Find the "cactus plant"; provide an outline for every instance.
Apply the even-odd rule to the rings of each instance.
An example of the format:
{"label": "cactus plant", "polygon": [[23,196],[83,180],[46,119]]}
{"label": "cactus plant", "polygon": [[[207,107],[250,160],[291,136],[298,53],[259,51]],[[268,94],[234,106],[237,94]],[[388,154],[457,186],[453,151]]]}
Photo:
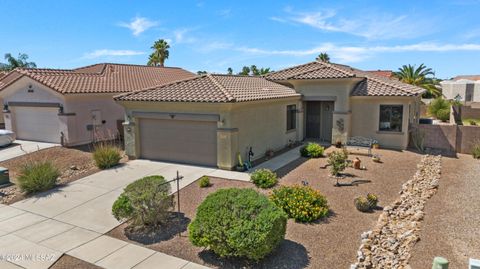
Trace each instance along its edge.
{"label": "cactus plant", "polygon": [[368,195],[367,193],[366,199],[368,200],[370,208],[373,209],[377,207],[378,201],[378,197],[374,194],[369,193]]}
{"label": "cactus plant", "polygon": [[367,212],[371,210],[370,205],[370,204],[367,198],[363,196],[360,196],[354,199],[355,208],[356,207],[359,211],[363,212]]}

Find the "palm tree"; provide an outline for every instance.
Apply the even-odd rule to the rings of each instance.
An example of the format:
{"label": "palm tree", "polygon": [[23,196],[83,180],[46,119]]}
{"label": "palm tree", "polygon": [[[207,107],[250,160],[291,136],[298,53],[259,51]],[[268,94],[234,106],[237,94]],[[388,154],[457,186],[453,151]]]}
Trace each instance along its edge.
{"label": "palm tree", "polygon": [[171,47],[169,45],[164,39],[160,39],[160,40],[155,41],[153,46],[150,48],[154,49],[154,52],[149,56],[149,60],[147,64],[153,66],[157,66],[164,67],[164,63],[167,58],[168,60],[169,54],[169,50],[167,50]]}
{"label": "palm tree", "polygon": [[230,67],[228,67],[227,72],[230,76],[231,75],[233,74],[233,69]]}
{"label": "palm tree", "polygon": [[316,59],[318,61],[320,61],[328,63],[330,62],[330,58],[328,54],[325,51],[324,53],[320,53]]}
{"label": "palm tree", "polygon": [[441,95],[441,91],[437,86],[440,82],[434,77],[435,75],[434,71],[430,68],[428,68],[422,63],[417,69],[415,65],[404,65],[395,72],[395,75],[400,81],[423,88],[427,91],[423,97],[438,97]]}
{"label": "palm tree", "polygon": [[8,71],[12,70],[16,68],[35,68],[37,67],[35,63],[33,62],[28,62],[28,55],[23,53],[20,53],[17,58],[13,57],[10,53],[6,53],[4,57],[7,61],[7,63],[2,63],[0,64],[0,68],[1,70]]}

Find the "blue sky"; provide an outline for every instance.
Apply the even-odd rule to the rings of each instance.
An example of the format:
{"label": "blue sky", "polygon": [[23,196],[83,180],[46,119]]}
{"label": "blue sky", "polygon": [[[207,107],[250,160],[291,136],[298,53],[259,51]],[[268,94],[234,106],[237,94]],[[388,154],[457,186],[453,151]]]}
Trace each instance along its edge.
{"label": "blue sky", "polygon": [[2,15],[2,24],[0,28],[0,54],[26,52],[39,67],[58,68],[72,68],[100,62],[112,62],[146,64],[152,43],[161,37],[170,41],[171,48],[167,66],[179,66],[192,71],[205,70],[212,72],[224,72],[231,66],[236,72],[244,65],[254,64],[260,67],[270,67],[275,70],[311,61],[321,52],[328,52],[332,62],[347,64],[364,70],[388,69],[395,70],[403,64],[425,64],[434,69],[438,77],[447,78],[460,74],[480,74],[480,23],[478,19],[480,0],[426,1],[219,1],[87,1],[60,1],[46,0],[42,1],[0,0],[0,11]]}

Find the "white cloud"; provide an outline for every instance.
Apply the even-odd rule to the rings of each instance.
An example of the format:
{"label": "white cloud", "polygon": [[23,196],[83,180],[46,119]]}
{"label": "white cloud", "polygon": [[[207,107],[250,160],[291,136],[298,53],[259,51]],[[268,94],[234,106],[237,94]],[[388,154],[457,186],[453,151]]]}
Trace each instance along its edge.
{"label": "white cloud", "polygon": [[142,17],[138,17],[138,16],[134,18],[128,23],[124,23],[126,22],[119,23],[119,26],[127,28],[131,30],[133,35],[137,36],[148,29],[158,25],[158,22],[149,20],[149,19]]}
{"label": "white cloud", "polygon": [[118,50],[102,49],[100,50],[96,50],[92,52],[86,53],[84,54],[84,58],[91,59],[99,58],[104,57],[113,57],[111,56],[117,57],[128,56],[143,55],[146,53],[141,51],[127,50]]}
{"label": "white cloud", "polygon": [[221,17],[225,18],[229,18],[231,15],[232,11],[229,7],[228,9],[224,9],[217,12],[217,14]]}
{"label": "white cloud", "polygon": [[[328,32],[338,32],[363,37],[369,39],[382,39],[405,38],[412,38],[427,34],[433,31],[432,23],[423,19],[405,15],[398,15],[374,13],[360,15],[358,19],[344,18],[340,17],[335,10],[326,10],[311,12],[298,12],[294,11],[290,8],[286,8],[286,17],[270,17],[271,20],[281,22],[290,22],[305,25]],[[422,31],[418,31],[418,25],[422,25]]]}
{"label": "white cloud", "polygon": [[279,55],[299,57],[308,56],[315,56],[323,52],[327,52],[335,61],[344,62],[357,62],[362,61],[376,54],[381,53],[418,52],[440,52],[463,51],[480,51],[480,44],[449,44],[425,43],[420,43],[408,45],[386,46],[340,46],[330,43],[325,43],[319,46],[303,50],[267,50],[258,48],[246,47],[238,47],[234,49],[247,54],[264,55]]}
{"label": "white cloud", "polygon": [[187,35],[188,33],[192,31],[192,29],[184,28],[181,29],[178,29],[173,31],[174,39],[175,43],[193,43],[198,40],[197,39],[193,37]]}

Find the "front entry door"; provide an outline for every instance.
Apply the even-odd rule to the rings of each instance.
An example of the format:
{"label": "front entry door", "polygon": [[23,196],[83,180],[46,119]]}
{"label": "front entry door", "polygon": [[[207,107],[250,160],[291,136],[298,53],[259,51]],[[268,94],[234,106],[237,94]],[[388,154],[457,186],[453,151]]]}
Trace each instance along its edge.
{"label": "front entry door", "polygon": [[312,139],[319,140],[322,142],[326,142],[331,143],[332,132],[333,124],[333,116],[334,102],[328,101],[307,101],[306,104],[306,139]]}

